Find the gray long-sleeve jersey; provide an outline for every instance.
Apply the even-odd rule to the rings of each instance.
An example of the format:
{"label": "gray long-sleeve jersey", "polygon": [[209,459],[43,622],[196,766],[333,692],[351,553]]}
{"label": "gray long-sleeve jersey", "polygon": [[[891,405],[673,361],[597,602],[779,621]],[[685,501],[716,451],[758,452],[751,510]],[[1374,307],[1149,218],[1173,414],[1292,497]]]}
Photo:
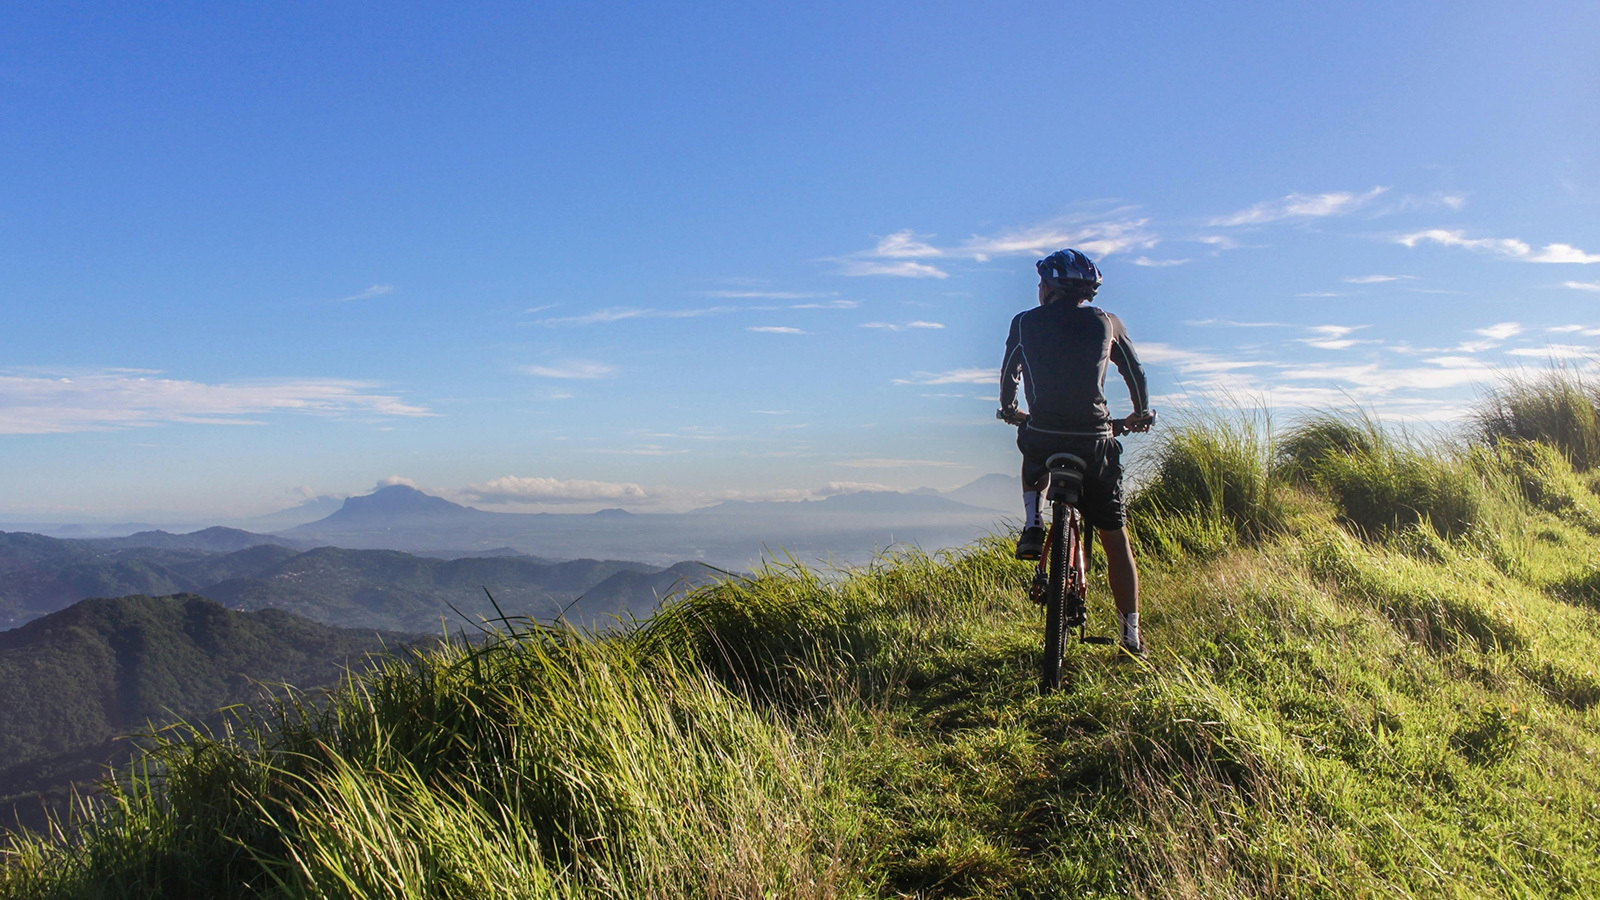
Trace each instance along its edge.
{"label": "gray long-sleeve jersey", "polygon": [[1023,380],[1030,417],[1028,428],[1039,431],[1081,435],[1111,435],[1110,417],[1103,392],[1107,361],[1114,364],[1126,382],[1135,411],[1148,410],[1149,404],[1145,374],[1119,318],[1096,307],[1071,305],[1070,301],[1058,301],[1019,313],[1012,321],[1001,371],[1000,406],[1007,411],[1017,409],[1017,381]]}

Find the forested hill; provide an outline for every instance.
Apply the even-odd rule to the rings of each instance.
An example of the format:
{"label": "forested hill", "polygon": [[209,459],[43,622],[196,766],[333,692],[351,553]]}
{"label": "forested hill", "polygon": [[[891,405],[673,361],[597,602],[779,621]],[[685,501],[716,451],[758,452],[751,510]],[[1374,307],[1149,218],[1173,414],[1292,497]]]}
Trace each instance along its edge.
{"label": "forested hill", "polygon": [[39,821],[39,796],[59,801],[70,782],[98,779],[107,760],[127,758],[132,746],[112,738],[183,718],[204,718],[223,706],[257,700],[264,685],[289,684],[305,690],[335,682],[348,664],[359,664],[367,654],[404,645],[417,639],[409,635],[329,627],[280,610],[236,612],[193,594],[156,598],[141,596],[89,600],[0,635],[0,799],[0,826],[14,822],[13,809],[29,824]]}
{"label": "forested hill", "polygon": [[[626,561],[581,559],[558,562],[524,556],[440,559],[384,550],[349,550],[325,546],[305,552],[270,542],[225,552],[167,538],[194,537],[157,534],[159,546],[132,546],[132,538],[111,541],[59,539],[36,534],[0,532],[0,628],[14,627],[88,597],[197,593],[236,609],[281,608],[336,626],[437,632],[443,619],[459,623],[458,611],[473,620],[499,615],[483,591],[489,589],[505,614],[550,619],[566,610],[567,619],[596,625],[616,616],[647,615],[662,597],[684,583],[704,582],[710,573],[691,561],[668,568]],[[249,533],[235,532],[221,536],[230,540]]]}

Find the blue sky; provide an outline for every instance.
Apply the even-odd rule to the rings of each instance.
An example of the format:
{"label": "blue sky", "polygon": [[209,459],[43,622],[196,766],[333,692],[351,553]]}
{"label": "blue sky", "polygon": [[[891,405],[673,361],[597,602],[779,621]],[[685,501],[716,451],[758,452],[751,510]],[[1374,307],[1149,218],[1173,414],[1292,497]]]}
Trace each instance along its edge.
{"label": "blue sky", "polygon": [[1096,255],[1108,279],[1100,303],[1124,318],[1165,411],[1228,397],[1282,407],[1362,404],[1395,419],[1448,423],[1497,372],[1559,358],[1592,367],[1600,337],[1600,8],[1592,3],[1468,4],[1002,4],[453,4],[12,4],[0,23],[0,521],[183,520],[267,512],[312,494],[361,492],[392,476],[483,507],[511,509],[676,508],[730,496],[813,497],[854,484],[949,487],[1016,464],[1007,429],[993,422],[994,375],[1009,318],[1034,300],[1032,260],[1069,244]]}

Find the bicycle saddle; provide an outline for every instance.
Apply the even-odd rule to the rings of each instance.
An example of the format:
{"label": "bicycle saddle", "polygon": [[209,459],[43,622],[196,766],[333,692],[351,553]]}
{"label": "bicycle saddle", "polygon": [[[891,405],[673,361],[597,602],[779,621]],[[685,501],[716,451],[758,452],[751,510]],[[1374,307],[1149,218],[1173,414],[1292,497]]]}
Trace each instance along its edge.
{"label": "bicycle saddle", "polygon": [[1056,453],[1046,459],[1046,464],[1050,477],[1047,499],[1052,502],[1076,503],[1081,495],[1083,479],[1088,464],[1083,458],[1069,453]]}

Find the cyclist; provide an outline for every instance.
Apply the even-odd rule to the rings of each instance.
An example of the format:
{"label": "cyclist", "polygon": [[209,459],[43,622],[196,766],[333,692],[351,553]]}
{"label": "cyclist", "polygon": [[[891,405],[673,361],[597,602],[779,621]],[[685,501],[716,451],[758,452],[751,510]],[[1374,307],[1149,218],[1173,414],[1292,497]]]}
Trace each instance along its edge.
{"label": "cyclist", "polygon": [[[1117,609],[1122,649],[1142,658],[1145,654],[1138,623],[1138,578],[1133,553],[1125,528],[1120,452],[1103,392],[1107,361],[1115,365],[1127,385],[1135,412],[1122,423],[1128,431],[1147,432],[1156,417],[1149,407],[1145,375],[1119,318],[1086,302],[1093,299],[1104,279],[1095,264],[1079,250],[1065,249],[1037,262],[1040,305],[1013,317],[1001,370],[999,418],[1018,426],[1017,446],[1023,455],[1022,482],[1025,522],[1016,550],[1017,559],[1038,560],[1045,538],[1039,500],[1049,478],[1045,460],[1054,453],[1068,452],[1089,461],[1078,506],[1087,524],[1096,528],[1107,558],[1108,577]],[[1017,385],[1024,382],[1028,412],[1018,411]]]}

